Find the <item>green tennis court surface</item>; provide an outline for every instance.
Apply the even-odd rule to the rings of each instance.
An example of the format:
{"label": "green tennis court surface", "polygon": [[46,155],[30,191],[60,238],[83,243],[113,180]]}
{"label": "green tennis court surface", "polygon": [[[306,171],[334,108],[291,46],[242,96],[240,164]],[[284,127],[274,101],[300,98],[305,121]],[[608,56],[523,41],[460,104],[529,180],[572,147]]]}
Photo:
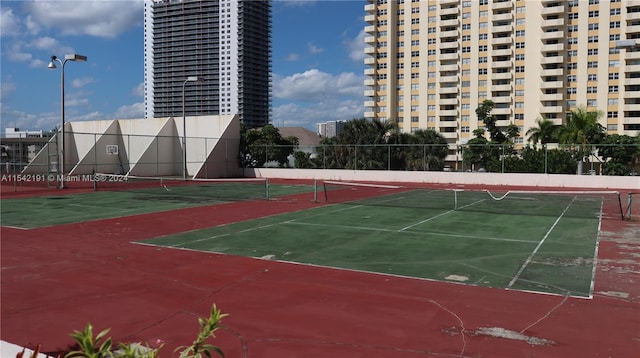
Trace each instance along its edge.
{"label": "green tennis court surface", "polygon": [[234,201],[273,198],[280,196],[313,191],[312,186],[300,185],[273,185],[263,181],[214,181],[210,182],[186,181],[175,181],[135,183],[131,182],[117,186],[110,192],[105,182],[100,191],[81,194],[7,199],[3,199],[0,206],[2,225],[23,228],[33,228],[148,213]]}
{"label": "green tennis court surface", "polygon": [[[477,285],[590,297],[600,214],[604,198],[600,196],[541,194],[522,193],[493,198],[483,192],[468,192],[391,189],[372,198],[319,207],[308,210],[148,240],[146,244],[206,251],[381,273]],[[350,193],[338,189],[326,192],[330,202]]]}

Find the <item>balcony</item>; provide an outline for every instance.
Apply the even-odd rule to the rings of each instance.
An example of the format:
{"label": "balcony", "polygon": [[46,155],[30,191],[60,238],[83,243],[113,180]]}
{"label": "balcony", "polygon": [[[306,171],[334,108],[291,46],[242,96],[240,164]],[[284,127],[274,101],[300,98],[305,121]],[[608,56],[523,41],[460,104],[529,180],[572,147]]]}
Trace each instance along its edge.
{"label": "balcony", "polygon": [[491,90],[492,92],[501,91],[510,91],[512,90],[512,86],[509,84],[504,84],[500,85],[493,85],[491,86]]}
{"label": "balcony", "polygon": [[561,106],[543,106],[545,107],[540,107],[539,112],[540,113],[559,113],[563,112],[563,107]]}
{"label": "balcony", "polygon": [[506,1],[496,2],[494,1],[491,6],[491,9],[494,10],[500,10],[509,9],[513,7],[513,2],[511,1]]}
{"label": "balcony", "polygon": [[449,27],[458,26],[459,24],[459,20],[457,19],[451,19],[449,20],[442,20],[440,23],[440,27]]}
{"label": "balcony", "polygon": [[544,42],[544,40],[555,39],[564,39],[564,31],[551,31],[549,32],[544,32],[541,36],[541,38]]}
{"label": "balcony", "polygon": [[628,34],[632,33],[636,33],[640,32],[640,25],[633,25],[631,26],[627,26],[626,29],[626,33]]}
{"label": "balcony", "polygon": [[458,132],[447,132],[439,131],[439,134],[446,139],[457,139],[458,134],[456,133]]}
{"label": "balcony", "polygon": [[504,36],[506,37],[502,37],[494,38],[491,40],[491,44],[494,45],[498,45],[511,44],[513,41],[514,40],[510,37]]}
{"label": "balcony", "polygon": [[457,5],[458,4],[458,0],[440,0],[439,3],[442,6],[449,5],[453,5],[453,4]]}
{"label": "balcony", "polygon": [[509,61],[496,61],[491,63],[491,67],[492,69],[499,68],[511,68],[513,64],[511,60],[507,60]]}
{"label": "balcony", "polygon": [[364,112],[364,117],[367,118],[375,118],[375,113],[370,111],[366,112]]}
{"label": "balcony", "polygon": [[556,27],[563,26],[564,24],[564,19],[552,19],[548,20],[543,20],[541,24],[542,29],[543,28],[548,27]]}
{"label": "balcony", "polygon": [[627,99],[640,99],[640,91],[625,91],[624,94],[624,98]]}
{"label": "balcony", "polygon": [[374,4],[367,4],[364,6],[364,10],[369,13],[374,13],[376,10],[376,5]]}
{"label": "balcony", "polygon": [[557,93],[553,94],[542,94],[540,98],[541,101],[563,101],[563,93]]}
{"label": "balcony", "polygon": [[444,98],[446,99],[441,99],[437,102],[441,105],[457,105],[458,103],[458,99],[456,98]]}
{"label": "balcony", "polygon": [[545,81],[540,84],[540,88],[543,89],[549,89],[558,88],[562,88],[564,84],[563,83],[562,81]]}
{"label": "balcony", "polygon": [[375,73],[375,69],[373,68],[367,68],[364,70],[364,74],[368,76],[374,75]]}
{"label": "balcony", "polygon": [[[511,108],[507,107],[508,108],[493,108],[491,112],[492,114],[497,115],[510,115],[511,113]],[[507,126],[509,123],[509,121],[496,121],[496,125],[500,126],[500,122],[507,122]]]}
{"label": "balcony", "polygon": [[375,58],[373,57],[366,57],[364,60],[364,64],[367,65],[371,65],[375,64]]}
{"label": "balcony", "polygon": [[369,46],[370,47],[365,47],[364,52],[366,53],[364,54],[370,55],[375,54],[375,47]]}
{"label": "balcony", "polygon": [[494,14],[491,18],[492,21],[503,21],[512,20],[513,18],[513,14],[509,12],[505,13],[499,14]]}
{"label": "balcony", "polygon": [[440,32],[439,37],[442,38],[455,37],[456,39],[459,35],[459,31],[457,30],[451,30],[447,31],[444,31]]}
{"label": "balcony", "polygon": [[624,66],[623,69],[625,73],[634,72],[640,72],[640,65],[626,65],[628,66]]}
{"label": "balcony", "polygon": [[564,43],[558,43],[556,44],[547,44],[542,46],[541,51],[544,52],[552,52],[563,51],[564,49]]}
{"label": "balcony", "polygon": [[495,103],[510,103],[512,99],[511,98],[510,96],[494,96],[490,99]]}
{"label": "balcony", "polygon": [[624,59],[631,60],[636,60],[640,59],[640,51],[625,51],[624,55]]}
{"label": "balcony", "polygon": [[640,78],[625,78],[624,83],[626,85],[640,85]]}
{"label": "balcony", "polygon": [[564,12],[564,6],[560,5],[556,6],[547,7],[543,8],[541,12],[542,16],[558,14],[563,14]]}
{"label": "balcony", "polygon": [[543,57],[540,62],[542,65],[549,64],[563,63],[563,56],[554,56],[552,57]]}
{"label": "balcony", "polygon": [[365,26],[365,32],[369,34],[374,34],[376,31],[376,26],[372,25],[367,25],[369,26]]}
{"label": "balcony", "polygon": [[364,103],[364,107],[367,108],[373,108],[375,104],[375,102],[373,101],[365,101]]}
{"label": "balcony", "polygon": [[623,106],[623,110],[626,112],[632,111],[637,112],[635,111],[640,111],[640,103],[636,104],[626,104]]}
{"label": "balcony", "polygon": [[368,23],[372,23],[376,22],[376,15],[365,15],[364,20],[364,21]]}
{"label": "balcony", "polygon": [[541,71],[541,77],[550,76],[562,76],[563,74],[563,69],[561,68],[557,68],[555,69],[546,69]]}
{"label": "balcony", "polygon": [[506,72],[504,73],[492,73],[490,77],[492,81],[493,80],[508,80],[512,79],[512,75],[510,72]]}
{"label": "balcony", "polygon": [[459,79],[458,76],[441,76],[439,80],[440,83],[447,83],[454,82],[458,82]]}
{"label": "balcony", "polygon": [[365,90],[364,92],[364,96],[367,97],[372,98],[375,94],[375,92],[376,91],[368,89],[370,90]]}
{"label": "balcony", "polygon": [[448,53],[444,54],[440,54],[439,59],[441,61],[445,61],[458,60],[459,56],[458,53]]}
{"label": "balcony", "polygon": [[459,13],[458,7],[450,7],[448,8],[441,8],[440,13],[440,15],[446,16],[449,15],[458,15]]}
{"label": "balcony", "polygon": [[513,50],[511,49],[500,49],[496,50],[493,50],[491,53],[492,56],[510,56],[513,54]]}
{"label": "balcony", "polygon": [[[457,117],[459,114],[458,110],[456,109],[452,110],[439,110],[438,113],[439,116],[452,116]],[[450,122],[455,124],[457,122],[453,121],[450,121]],[[442,123],[442,121],[439,122]],[[447,122],[449,122],[448,120]]]}
{"label": "balcony", "polygon": [[503,25],[501,26],[496,26],[491,28],[491,32],[493,33],[512,32],[513,30],[513,26],[511,25]]}
{"label": "balcony", "polygon": [[[636,117],[624,117],[623,120],[623,124],[640,124],[640,118]],[[637,111],[640,109],[640,108],[638,108],[634,110]]]}
{"label": "balcony", "polygon": [[438,124],[440,127],[441,128],[458,128],[458,122],[456,121],[439,121]]}
{"label": "balcony", "polygon": [[441,87],[438,92],[441,94],[457,94],[458,92],[458,88],[456,87]]}
{"label": "balcony", "polygon": [[374,86],[375,84],[375,80],[373,79],[365,79],[364,81],[364,85],[367,86]]}
{"label": "balcony", "polygon": [[441,71],[458,71],[458,64],[453,64],[449,65],[440,65],[438,69]]}
{"label": "balcony", "polygon": [[443,49],[447,49],[458,48],[459,45],[458,42],[454,41],[452,42],[441,42],[440,44],[440,48]]}
{"label": "balcony", "polygon": [[367,44],[375,44],[375,42],[376,38],[373,36],[368,36],[364,38],[364,42]]}

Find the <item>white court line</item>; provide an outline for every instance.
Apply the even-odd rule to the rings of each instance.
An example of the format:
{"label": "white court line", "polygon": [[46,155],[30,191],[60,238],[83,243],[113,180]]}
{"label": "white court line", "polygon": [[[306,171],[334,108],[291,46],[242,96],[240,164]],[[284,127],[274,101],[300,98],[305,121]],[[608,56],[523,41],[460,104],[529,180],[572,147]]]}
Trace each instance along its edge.
{"label": "white court line", "polygon": [[542,239],[538,244],[534,250],[527,259],[516,274],[512,279],[507,287],[508,288],[512,287],[515,282],[517,281],[524,270],[532,260],[535,255],[555,227],[575,200],[578,197],[574,196],[572,200],[563,211],[550,228]]}
{"label": "white court line", "polygon": [[[403,231],[412,227],[419,225],[437,218],[441,216],[443,216],[453,212],[457,210],[457,209],[453,210],[450,210],[446,212],[440,214],[426,219],[417,223],[408,226],[399,230],[399,231]],[[461,207],[458,209],[462,209],[476,204],[480,202],[485,201],[485,199],[482,199],[467,205]]]}

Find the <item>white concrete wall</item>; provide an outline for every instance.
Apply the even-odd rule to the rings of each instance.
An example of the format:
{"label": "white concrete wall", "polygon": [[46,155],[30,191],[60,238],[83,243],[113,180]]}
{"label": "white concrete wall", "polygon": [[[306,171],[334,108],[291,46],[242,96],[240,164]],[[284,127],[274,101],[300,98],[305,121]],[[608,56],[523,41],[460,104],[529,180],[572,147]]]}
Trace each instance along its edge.
{"label": "white concrete wall", "polygon": [[246,177],[257,177],[295,179],[312,179],[350,181],[385,182],[406,182],[460,185],[502,185],[535,187],[574,188],[600,190],[606,189],[627,190],[640,190],[640,176],[608,176],[551,174],[499,173],[408,171],[345,170],[331,169],[322,170],[310,169],[252,168],[243,170]]}

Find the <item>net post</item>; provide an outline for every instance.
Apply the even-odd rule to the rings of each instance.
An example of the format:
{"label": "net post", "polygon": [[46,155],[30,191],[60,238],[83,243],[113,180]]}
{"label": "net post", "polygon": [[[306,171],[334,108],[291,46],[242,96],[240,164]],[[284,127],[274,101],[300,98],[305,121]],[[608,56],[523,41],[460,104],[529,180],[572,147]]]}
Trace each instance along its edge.
{"label": "net post", "polygon": [[623,215],[623,219],[626,214],[626,216],[628,218],[626,219],[631,220],[631,216],[632,198],[632,192],[628,192],[627,207],[627,213]]}
{"label": "net post", "polygon": [[97,185],[96,172],[97,171],[93,170],[92,180],[93,182],[93,190],[96,191],[97,191]]}
{"label": "net post", "polygon": [[326,186],[326,182],[324,180],[323,182],[323,186],[325,201],[325,203],[328,203],[327,190]]}
{"label": "net post", "polygon": [[313,197],[313,202],[316,203],[317,203],[317,179],[314,179]]}
{"label": "net post", "polygon": [[269,179],[267,178],[265,178],[265,186],[266,200],[270,200],[269,189]]}
{"label": "net post", "polygon": [[457,192],[459,191],[455,190],[454,191],[454,210],[457,210]]}

